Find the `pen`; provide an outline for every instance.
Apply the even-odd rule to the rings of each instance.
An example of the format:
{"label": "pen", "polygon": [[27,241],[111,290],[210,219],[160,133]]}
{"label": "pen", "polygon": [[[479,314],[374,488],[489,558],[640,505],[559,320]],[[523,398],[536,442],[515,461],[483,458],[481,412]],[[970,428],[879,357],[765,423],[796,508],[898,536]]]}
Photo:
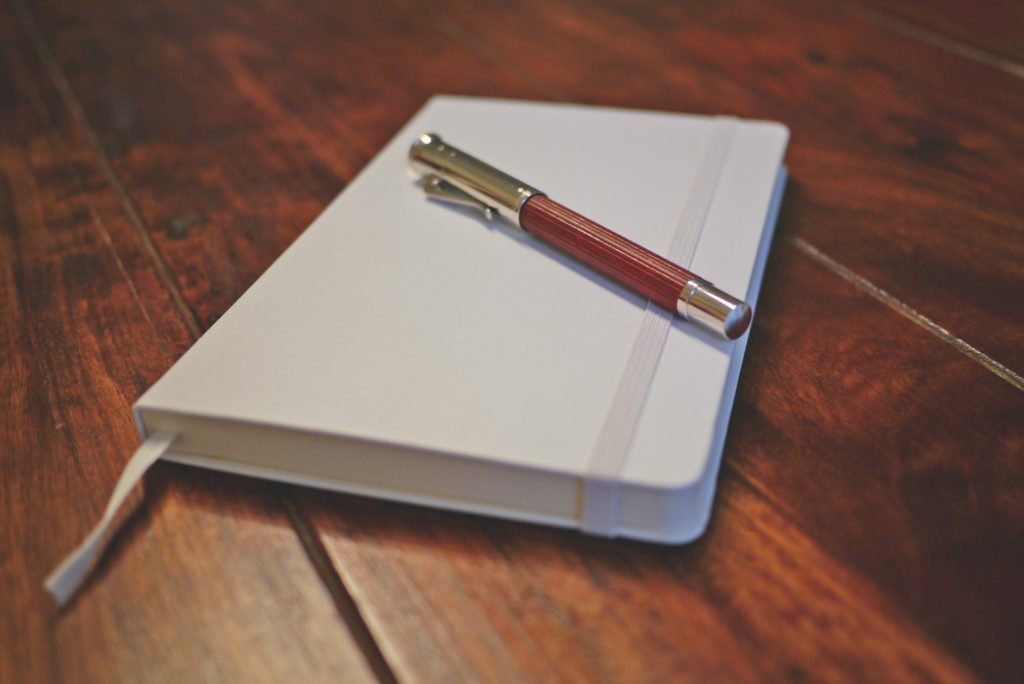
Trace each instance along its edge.
{"label": "pen", "polygon": [[752,315],[751,307],[688,270],[550,199],[546,194],[451,146],[434,133],[426,133],[418,138],[410,147],[409,160],[414,169],[423,175],[425,193],[433,198],[476,207],[490,220],[496,214],[568,254],[589,267],[618,282],[686,320],[694,321],[728,339],[736,339],[748,329]]}

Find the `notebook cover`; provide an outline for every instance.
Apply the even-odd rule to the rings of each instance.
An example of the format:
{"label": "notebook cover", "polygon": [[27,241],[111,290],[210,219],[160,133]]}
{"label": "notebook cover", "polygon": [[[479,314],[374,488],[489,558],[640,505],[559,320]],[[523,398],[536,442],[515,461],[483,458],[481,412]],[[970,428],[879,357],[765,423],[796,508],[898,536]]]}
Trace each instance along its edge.
{"label": "notebook cover", "polygon": [[[419,132],[435,130],[454,144],[545,190],[554,198],[655,251],[666,252],[715,119],[685,115],[455,97],[435,97],[416,116],[227,313],[136,404],[142,435],[200,420],[339,440],[337,455],[343,462],[352,443],[374,446],[364,460],[378,470],[372,484],[345,481],[344,472],[328,478],[290,468],[287,448],[271,463],[221,454],[185,429],[170,458],[205,466],[423,503],[567,525],[573,525],[590,459],[647,303],[512,227],[482,222],[475,214],[425,200],[406,164],[407,147]],[[699,533],[705,523],[745,342],[727,343],[680,321],[670,331],[620,474],[623,496],[619,534],[662,541],[684,541]],[[756,297],[781,188],[780,163],[789,133],[778,123],[741,121],[736,128],[690,268],[726,290]],[[463,497],[418,492],[409,474],[417,454],[440,468],[488,473],[459,486],[498,493],[506,503],[490,506],[477,490]],[[546,513],[507,504],[520,496],[559,498]],[[445,479],[445,473],[424,466],[422,479]],[[540,491],[528,483],[562,483]]]}

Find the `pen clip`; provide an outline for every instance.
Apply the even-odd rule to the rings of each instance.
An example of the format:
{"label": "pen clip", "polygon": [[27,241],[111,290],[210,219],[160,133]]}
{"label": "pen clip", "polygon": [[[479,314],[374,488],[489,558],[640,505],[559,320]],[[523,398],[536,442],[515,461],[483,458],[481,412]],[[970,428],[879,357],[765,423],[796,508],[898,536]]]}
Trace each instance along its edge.
{"label": "pen clip", "polygon": [[423,189],[426,195],[430,198],[476,208],[480,210],[488,221],[492,220],[497,210],[487,204],[482,202],[435,174],[429,174],[423,177]]}

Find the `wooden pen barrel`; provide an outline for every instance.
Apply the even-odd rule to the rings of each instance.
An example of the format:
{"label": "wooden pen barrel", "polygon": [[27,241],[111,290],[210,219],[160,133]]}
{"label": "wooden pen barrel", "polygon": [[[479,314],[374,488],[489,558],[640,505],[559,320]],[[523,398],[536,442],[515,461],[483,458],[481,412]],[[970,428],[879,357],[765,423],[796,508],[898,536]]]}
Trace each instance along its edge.
{"label": "wooden pen barrel", "polygon": [[544,195],[534,195],[523,205],[519,217],[521,228],[572,256],[581,262],[671,311],[676,312],[677,301],[685,284],[696,277],[693,273],[552,200]]}

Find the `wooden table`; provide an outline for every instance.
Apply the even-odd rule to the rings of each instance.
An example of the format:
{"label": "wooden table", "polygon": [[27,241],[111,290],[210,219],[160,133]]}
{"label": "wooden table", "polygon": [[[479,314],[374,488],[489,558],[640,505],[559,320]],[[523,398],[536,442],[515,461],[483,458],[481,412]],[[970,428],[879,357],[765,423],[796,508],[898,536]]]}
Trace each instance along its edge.
{"label": "wooden table", "polygon": [[[169,0],[108,2],[0,0],[0,535],[0,681],[600,681],[957,680],[1022,681],[1024,666],[1024,11],[1018,2],[871,0],[683,3],[499,2],[455,4]],[[711,527],[695,545],[666,548],[398,505],[162,465],[149,476],[147,497],[78,599],[60,614],[40,587],[43,577],[95,522],[137,438],[129,407],[239,296],[430,96],[438,91],[776,119],[789,125],[791,177],[734,409]]]}

